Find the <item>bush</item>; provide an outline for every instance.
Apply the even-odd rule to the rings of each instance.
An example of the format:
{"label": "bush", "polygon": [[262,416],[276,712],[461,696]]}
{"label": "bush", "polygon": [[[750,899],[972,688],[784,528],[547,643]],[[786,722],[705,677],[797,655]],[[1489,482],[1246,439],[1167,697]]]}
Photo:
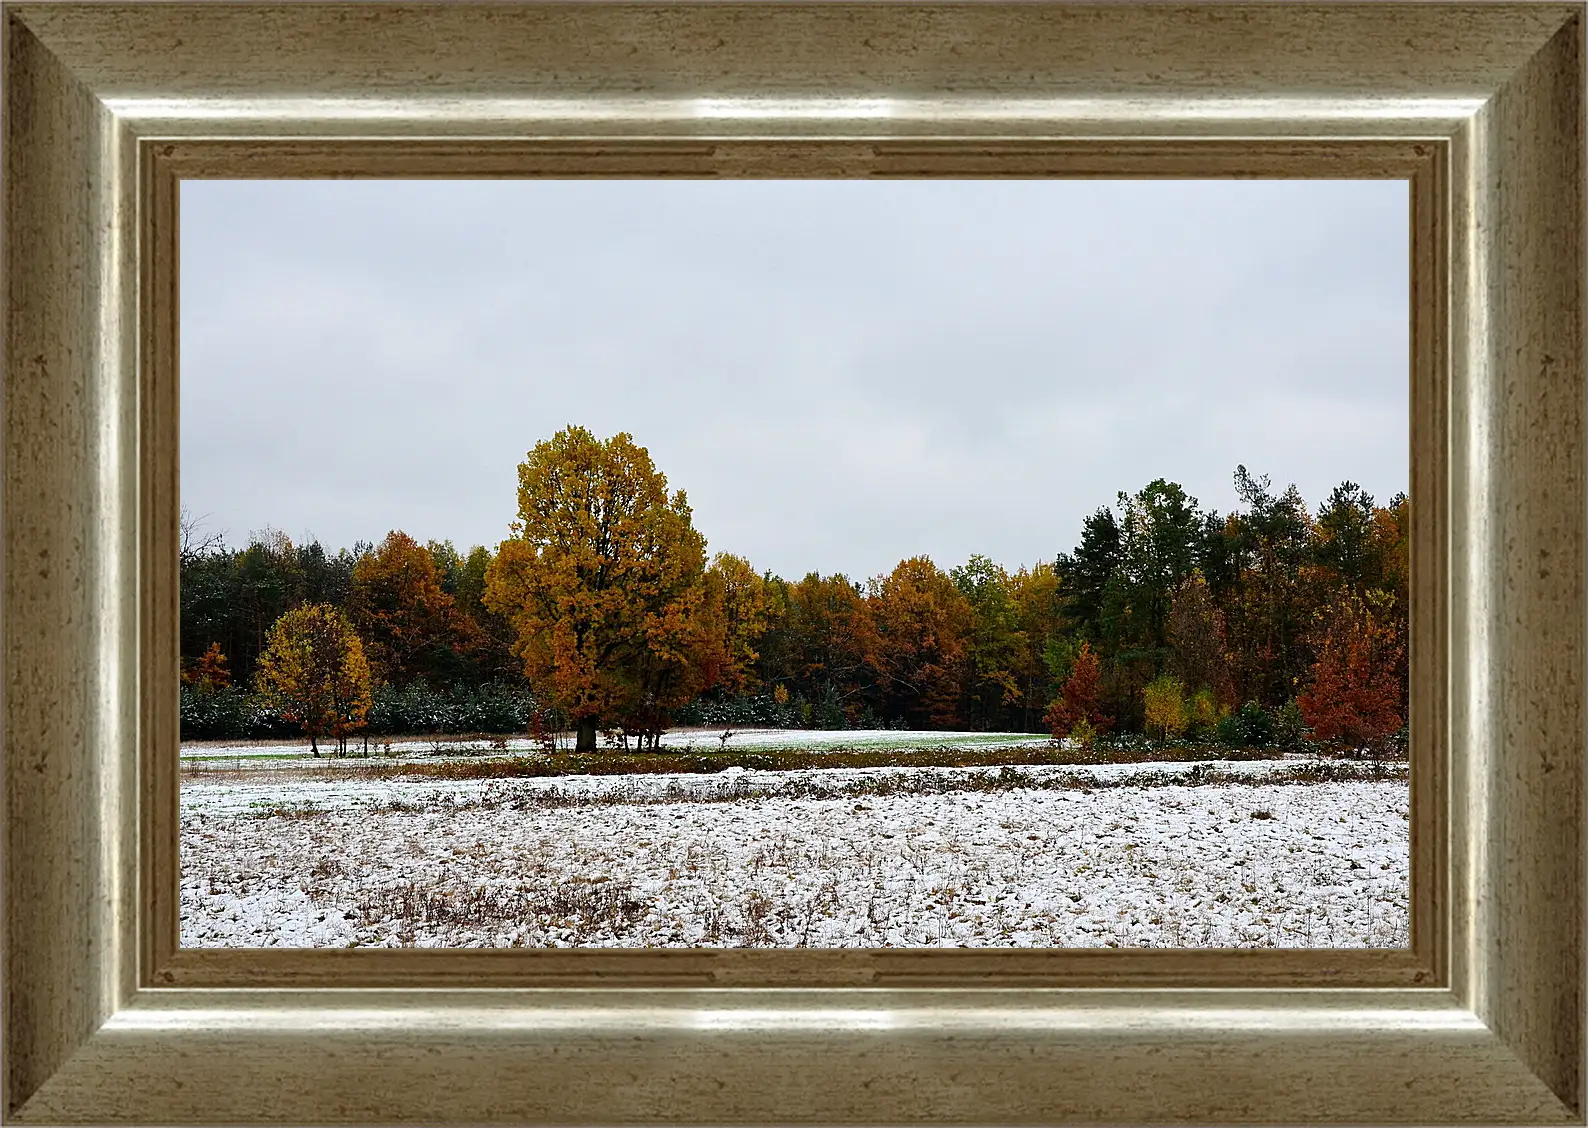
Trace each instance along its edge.
{"label": "bush", "polygon": [[698,699],[680,708],[675,715],[675,720],[681,725],[702,726],[796,728],[805,727],[805,715],[811,708],[798,698],[779,703],[771,694],[741,696],[717,700]]}
{"label": "bush", "polygon": [[450,691],[439,690],[420,681],[401,687],[384,686],[376,689],[370,717],[371,735],[491,733],[508,733],[526,731],[536,706],[533,696],[527,689],[498,683],[488,683],[475,689],[456,684]]}
{"label": "bush", "polygon": [[1236,712],[1229,714],[1216,725],[1215,738],[1219,744],[1232,749],[1269,747],[1273,740],[1273,723],[1270,713],[1255,701],[1248,701]]}
{"label": "bush", "polygon": [[[374,690],[368,730],[371,735],[514,733],[527,731],[536,704],[527,688],[491,682],[474,689],[460,685],[444,692],[417,681],[405,687],[380,686]],[[254,739],[294,738],[301,735],[301,725],[284,720],[261,697],[234,686],[211,688],[183,685],[180,700],[181,740]]]}
{"label": "bush", "polygon": [[257,696],[235,686],[212,688],[185,685],[181,687],[179,704],[180,740],[191,740],[288,738],[300,735],[301,727],[295,723],[284,720]]}
{"label": "bush", "polygon": [[1303,750],[1311,734],[1304,720],[1303,714],[1297,700],[1293,699],[1273,712],[1273,737],[1275,745],[1285,751],[1294,752]]}

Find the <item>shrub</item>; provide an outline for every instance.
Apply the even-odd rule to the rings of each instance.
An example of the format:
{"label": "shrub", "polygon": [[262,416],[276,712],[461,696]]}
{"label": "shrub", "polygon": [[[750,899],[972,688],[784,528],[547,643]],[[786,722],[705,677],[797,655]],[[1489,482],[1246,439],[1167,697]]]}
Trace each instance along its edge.
{"label": "shrub", "polygon": [[[534,696],[524,687],[492,682],[473,689],[459,685],[446,692],[418,682],[402,687],[382,686],[374,689],[368,729],[373,735],[398,735],[484,733],[517,733],[527,731],[536,706]],[[209,690],[201,686],[183,685],[180,700],[181,740],[289,738],[300,734],[302,727],[285,719],[263,698],[231,685]]]}
{"label": "shrub", "polygon": [[1304,750],[1311,734],[1305,721],[1303,712],[1295,698],[1276,709],[1273,714],[1273,739],[1276,746],[1285,751],[1295,752]]}
{"label": "shrub", "polygon": [[1211,690],[1205,688],[1198,691],[1191,699],[1189,705],[1190,720],[1188,729],[1196,736],[1206,739],[1213,736],[1221,720],[1228,714],[1228,710],[1220,708]]}
{"label": "shrub", "polygon": [[674,715],[677,722],[685,725],[706,726],[794,728],[806,727],[801,707],[810,708],[798,698],[790,700],[785,692],[785,701],[778,701],[776,694],[746,695],[717,700],[699,699],[680,708]]}
{"label": "shrub", "polygon": [[1247,701],[1239,710],[1224,717],[1216,726],[1215,739],[1227,748],[1238,749],[1267,747],[1273,743],[1273,717],[1257,701]]}
{"label": "shrub", "polygon": [[207,689],[201,686],[183,685],[181,689],[179,702],[180,740],[265,739],[293,737],[301,731],[299,726],[284,719],[257,696],[235,686]]}
{"label": "shrub", "polygon": [[246,727],[245,693],[232,686],[208,690],[184,683],[180,693],[180,725],[181,737],[186,740],[240,738],[244,736]]}
{"label": "shrub", "polygon": [[1188,726],[1190,719],[1182,683],[1171,675],[1161,675],[1143,689],[1144,715],[1144,724],[1149,733],[1164,741],[1180,736]]}
{"label": "shrub", "polygon": [[535,699],[527,688],[499,683],[487,683],[477,688],[456,685],[446,692],[417,681],[403,687],[381,686],[375,692],[370,718],[370,732],[388,735],[409,734],[513,733],[527,731],[536,706]]}

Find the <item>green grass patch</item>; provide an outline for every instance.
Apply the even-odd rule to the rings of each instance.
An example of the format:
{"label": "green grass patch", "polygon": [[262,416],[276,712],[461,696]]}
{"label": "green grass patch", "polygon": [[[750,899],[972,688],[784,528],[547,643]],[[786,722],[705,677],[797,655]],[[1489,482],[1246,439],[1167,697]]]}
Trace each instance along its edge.
{"label": "green grass patch", "polygon": [[183,755],[179,758],[184,764],[195,762],[240,762],[274,760],[311,760],[315,759],[309,752],[302,753],[271,753],[249,754]]}

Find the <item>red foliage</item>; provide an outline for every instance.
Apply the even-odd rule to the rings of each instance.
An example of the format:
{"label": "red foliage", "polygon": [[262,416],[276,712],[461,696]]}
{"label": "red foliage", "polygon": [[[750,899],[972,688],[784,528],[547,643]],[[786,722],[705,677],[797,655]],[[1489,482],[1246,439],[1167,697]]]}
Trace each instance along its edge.
{"label": "red foliage", "polygon": [[1074,660],[1071,671],[1060,694],[1045,713],[1045,722],[1056,739],[1064,739],[1083,720],[1087,721],[1097,733],[1105,733],[1113,727],[1114,721],[1100,712],[1098,705],[1100,686],[1100,670],[1098,661],[1089,644],[1084,642]]}
{"label": "red foliage", "polygon": [[1349,596],[1334,609],[1314,663],[1310,687],[1297,698],[1305,723],[1311,728],[1315,739],[1336,745],[1347,751],[1376,750],[1404,724],[1401,711],[1402,687],[1398,670],[1406,646],[1391,617],[1359,597]]}

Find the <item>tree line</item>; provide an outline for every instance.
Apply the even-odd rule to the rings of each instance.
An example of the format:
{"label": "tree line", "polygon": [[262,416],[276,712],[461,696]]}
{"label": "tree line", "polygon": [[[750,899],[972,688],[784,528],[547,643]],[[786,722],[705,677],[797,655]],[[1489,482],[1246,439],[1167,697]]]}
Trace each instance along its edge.
{"label": "tree line", "polygon": [[709,556],[686,501],[627,433],[604,440],[573,426],[536,445],[519,468],[519,517],[497,550],[418,541],[402,531],[334,553],[268,532],[233,550],[184,524],[181,588],[184,719],[221,693],[318,738],[402,725],[397,701],[485,699],[509,727],[568,725],[586,750],[603,730],[653,746],[669,724],[688,722],[1049,732],[1086,743],[1126,732],[1160,740],[1217,738],[1236,745],[1307,739],[1348,749],[1385,747],[1405,725],[1407,684],[1408,502],[1401,494],[1383,505],[1349,480],[1312,512],[1298,492],[1236,468],[1237,511],[1206,511],[1177,484],[1159,478],[1086,518],[1078,545],[1050,561],[1011,570],[979,554],[946,571],[922,555],[866,580],[816,572],[788,581],[727,552]]}

